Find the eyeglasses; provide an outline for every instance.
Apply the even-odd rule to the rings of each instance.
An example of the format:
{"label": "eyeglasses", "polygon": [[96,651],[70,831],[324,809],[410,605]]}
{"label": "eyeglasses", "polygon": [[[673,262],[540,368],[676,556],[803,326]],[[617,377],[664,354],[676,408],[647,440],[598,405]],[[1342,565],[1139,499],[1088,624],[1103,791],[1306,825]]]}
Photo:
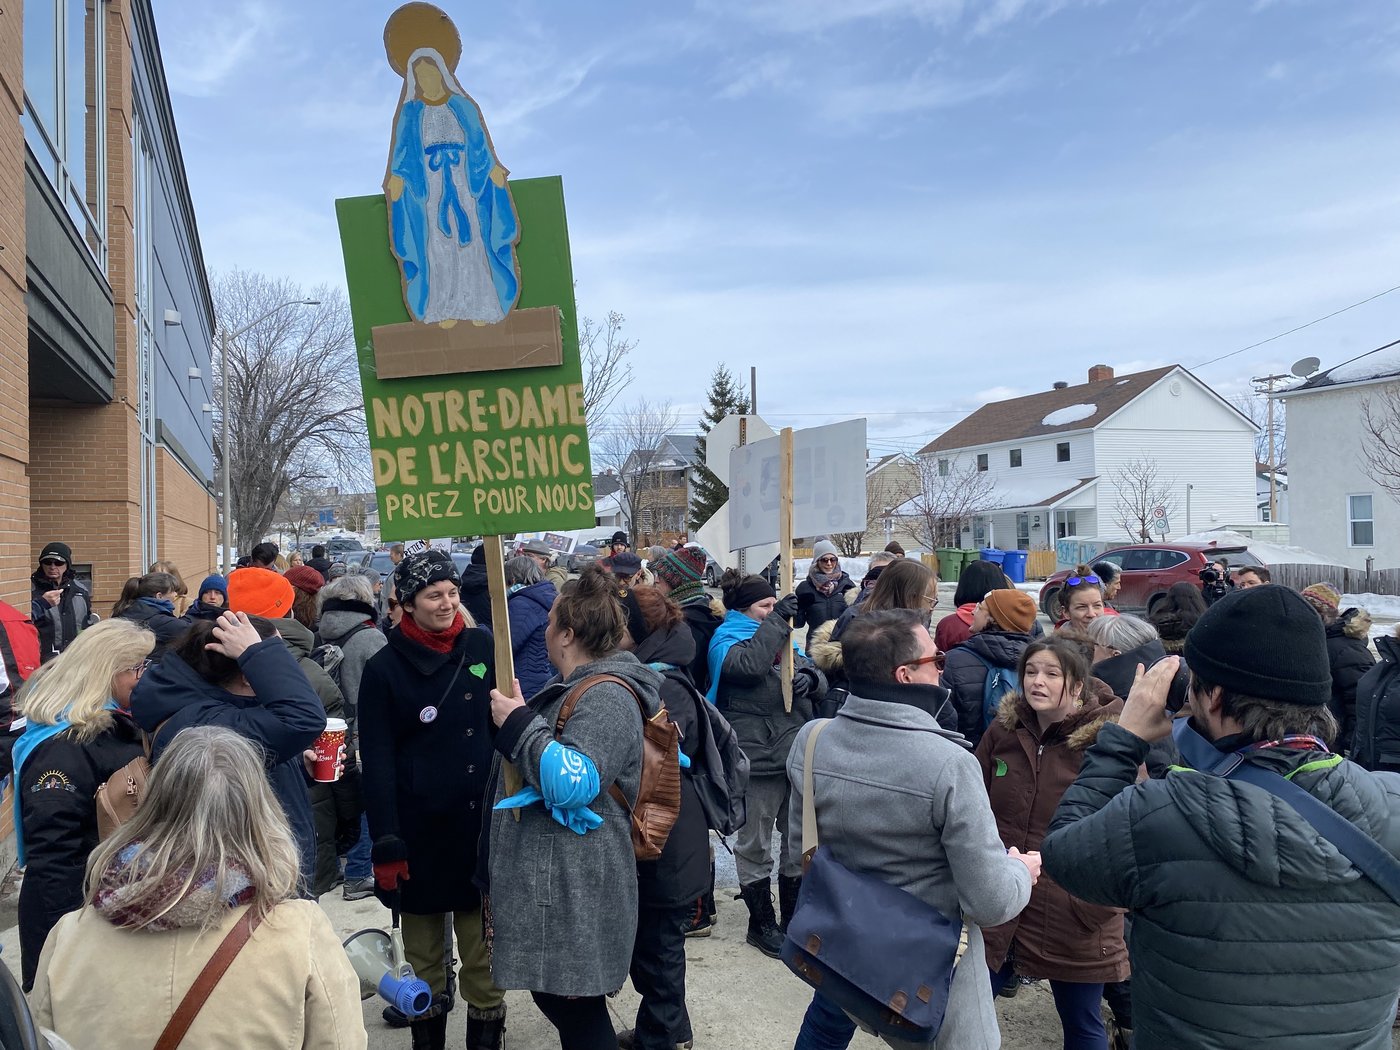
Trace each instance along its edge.
{"label": "eyeglasses", "polygon": [[935,594],[925,594],[923,598],[924,602],[931,608],[936,608],[939,603],[939,597]]}
{"label": "eyeglasses", "polygon": [[127,672],[134,674],[138,679],[143,675],[145,670],[149,667],[151,661],[147,659],[135,665],[124,669]]}
{"label": "eyeglasses", "polygon": [[46,558],[41,560],[40,564],[44,566],[66,566],[67,563],[64,560],[55,558]]}
{"label": "eyeglasses", "polygon": [[905,662],[898,666],[912,667],[913,668],[927,664],[933,664],[938,670],[942,671],[945,666],[946,654],[941,651],[932,655]]}
{"label": "eyeglasses", "polygon": [[1076,587],[1082,584],[1086,583],[1094,585],[1098,585],[1102,582],[1098,576],[1092,574],[1083,576],[1072,576],[1066,579],[1065,584],[1068,587]]}

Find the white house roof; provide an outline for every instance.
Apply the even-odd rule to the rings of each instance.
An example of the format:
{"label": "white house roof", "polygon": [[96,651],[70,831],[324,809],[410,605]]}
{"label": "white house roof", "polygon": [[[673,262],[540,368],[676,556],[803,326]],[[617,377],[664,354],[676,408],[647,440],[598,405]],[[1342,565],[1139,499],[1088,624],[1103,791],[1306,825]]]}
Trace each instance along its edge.
{"label": "white house roof", "polygon": [[1400,379],[1400,340],[1335,366],[1281,392],[1284,397],[1333,387],[1391,379]]}

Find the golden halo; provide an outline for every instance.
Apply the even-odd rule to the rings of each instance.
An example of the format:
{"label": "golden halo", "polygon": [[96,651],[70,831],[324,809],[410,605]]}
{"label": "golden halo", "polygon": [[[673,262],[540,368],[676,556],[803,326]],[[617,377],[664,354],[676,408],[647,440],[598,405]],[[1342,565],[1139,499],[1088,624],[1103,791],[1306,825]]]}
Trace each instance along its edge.
{"label": "golden halo", "polygon": [[449,69],[455,71],[461,55],[461,39],[455,25],[446,13],[432,4],[423,2],[413,2],[402,5],[390,17],[384,29],[385,50],[391,67],[401,76],[406,75],[407,63],[413,52],[423,47],[431,47],[441,55]]}

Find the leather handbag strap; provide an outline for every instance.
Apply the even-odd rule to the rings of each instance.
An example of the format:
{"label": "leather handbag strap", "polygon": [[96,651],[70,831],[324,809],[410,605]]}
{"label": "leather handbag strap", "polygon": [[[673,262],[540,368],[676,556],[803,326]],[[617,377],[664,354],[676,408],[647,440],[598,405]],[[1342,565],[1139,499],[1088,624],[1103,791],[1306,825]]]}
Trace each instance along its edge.
{"label": "leather handbag strap", "polygon": [[803,777],[803,804],[802,845],[805,870],[818,846],[818,834],[814,793],[814,778],[813,763],[817,739],[821,733],[832,720],[828,719],[815,720],[806,742],[804,754]]}
{"label": "leather handbag strap", "polygon": [[214,989],[261,921],[261,917],[250,907],[227,934],[183,998],[155,1045],[154,1050],[176,1050]]}

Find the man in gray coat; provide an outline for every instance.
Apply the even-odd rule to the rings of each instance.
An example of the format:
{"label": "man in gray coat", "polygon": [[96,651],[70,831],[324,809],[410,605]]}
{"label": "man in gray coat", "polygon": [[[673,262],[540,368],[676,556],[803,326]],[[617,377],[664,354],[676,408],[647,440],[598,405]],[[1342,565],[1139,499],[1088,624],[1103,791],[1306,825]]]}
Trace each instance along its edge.
{"label": "man in gray coat", "polygon": [[[1025,907],[1040,869],[1040,856],[1003,848],[988,800],[981,770],[962,737],[941,728],[933,716],[949,695],[938,683],[937,650],[920,614],[912,610],[889,610],[857,617],[842,636],[844,662],[850,681],[850,697],[818,740],[813,760],[818,834],[837,861],[855,870],[874,873],[951,917],[962,916],[967,931],[967,949],[955,971],[944,1021],[935,1047],[962,1050],[993,1050],[1001,1046],[980,928],[1009,921]],[[846,1014],[816,992],[796,1042],[797,1048],[848,1046],[856,1027]],[[811,723],[799,733],[786,765],[792,787],[790,827],[802,828],[804,754]]]}
{"label": "man in gray coat", "polygon": [[[1075,897],[1132,911],[1132,995],[1137,1050],[1388,1050],[1400,981],[1400,907],[1287,802],[1264,788],[1224,776],[1244,763],[1285,777],[1371,837],[1392,857],[1400,856],[1400,777],[1367,771],[1329,750],[1338,726],[1327,708],[1332,684],[1322,622],[1297,593],[1284,586],[1236,590],[1211,606],[1186,637],[1184,656],[1190,675],[1190,720],[1173,721],[1165,706],[1179,658],[1163,659],[1134,684],[1119,723],[1104,726],[1061,802],[1043,844],[1046,872]],[[1174,735],[1183,760],[1165,779],[1138,783],[1138,771],[1151,742]]]}

